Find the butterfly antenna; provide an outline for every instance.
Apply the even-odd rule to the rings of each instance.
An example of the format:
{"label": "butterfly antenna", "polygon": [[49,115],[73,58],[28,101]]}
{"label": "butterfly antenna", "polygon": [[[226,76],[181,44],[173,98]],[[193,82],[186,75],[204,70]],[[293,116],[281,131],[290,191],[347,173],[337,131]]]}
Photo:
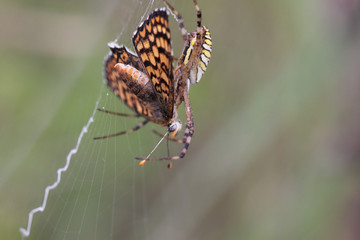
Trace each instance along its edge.
{"label": "butterfly antenna", "polygon": [[139,165],[142,166],[146,163],[148,159],[157,148],[160,144],[166,137],[169,133],[169,132],[168,130],[156,145],[154,148],[148,155],[144,160],[140,161]]}

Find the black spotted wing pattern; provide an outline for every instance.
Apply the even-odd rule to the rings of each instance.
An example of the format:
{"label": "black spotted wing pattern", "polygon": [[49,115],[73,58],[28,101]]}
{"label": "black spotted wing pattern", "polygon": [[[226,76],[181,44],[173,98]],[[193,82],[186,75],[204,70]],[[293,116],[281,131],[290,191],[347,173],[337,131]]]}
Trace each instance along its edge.
{"label": "black spotted wing pattern", "polygon": [[133,44],[140,60],[141,60],[144,69],[153,85],[154,90],[157,96],[158,100],[163,116],[166,120],[170,120],[173,116],[174,106],[174,85],[172,48],[170,38],[171,37],[168,19],[168,15],[165,9],[155,9],[149,16],[138,28],[132,38]]}
{"label": "black spotted wing pattern", "polygon": [[130,88],[124,78],[120,71],[114,66],[118,64],[122,64],[125,66],[131,67],[140,71],[143,70],[143,66],[138,57],[130,52],[123,46],[119,46],[113,43],[112,42],[109,46],[111,50],[109,54],[105,60],[105,67],[104,71],[105,79],[107,84],[118,97],[128,106],[138,114],[147,117],[151,118],[153,115],[151,110],[144,103],[143,99],[140,99]]}

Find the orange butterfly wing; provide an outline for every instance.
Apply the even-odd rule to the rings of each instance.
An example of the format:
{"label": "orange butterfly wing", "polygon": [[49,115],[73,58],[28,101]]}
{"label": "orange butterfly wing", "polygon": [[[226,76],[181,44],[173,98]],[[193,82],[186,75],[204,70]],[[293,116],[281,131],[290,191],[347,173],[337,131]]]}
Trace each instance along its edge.
{"label": "orange butterfly wing", "polygon": [[168,121],[173,117],[174,99],[174,85],[172,48],[170,38],[171,37],[168,19],[168,15],[165,9],[155,9],[149,16],[138,28],[132,38],[133,44],[140,60],[141,60],[146,74],[148,75],[158,99],[159,105],[164,118]]}
{"label": "orange butterfly wing", "polygon": [[[105,79],[107,84],[120,99],[133,110],[138,114],[147,117],[152,117],[152,113],[144,103],[137,95],[132,92],[127,83],[123,81],[119,75],[119,72],[115,69],[115,65],[119,63],[125,64],[135,68],[140,70],[139,71],[143,70],[143,66],[138,57],[133,54],[129,51],[123,46],[119,46],[114,43],[110,43],[109,46],[111,50],[109,54],[105,59],[105,67],[104,71]],[[155,96],[152,97],[155,98]]]}

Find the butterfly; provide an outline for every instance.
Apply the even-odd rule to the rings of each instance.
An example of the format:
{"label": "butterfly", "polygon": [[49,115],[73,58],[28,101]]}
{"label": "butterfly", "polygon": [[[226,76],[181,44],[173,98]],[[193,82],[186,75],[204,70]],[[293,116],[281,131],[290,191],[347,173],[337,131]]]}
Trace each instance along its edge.
{"label": "butterfly", "polygon": [[[172,166],[171,161],[183,158],[188,150],[194,131],[194,124],[189,97],[190,84],[198,83],[206,70],[211,56],[212,46],[211,35],[207,27],[201,25],[201,12],[196,0],[193,0],[197,13],[197,27],[195,32],[188,33],[184,26],[182,16],[165,0],[163,1],[176,17],[184,40],[184,47],[175,70],[173,64],[174,60],[172,47],[168,13],[165,8],[156,9],[140,24],[132,37],[135,53],[124,46],[112,41],[108,44],[110,51],[104,62],[105,68],[104,72],[106,82],[109,87],[135,114],[123,114],[101,109],[99,111],[121,116],[144,117],[143,121],[132,128],[128,130],[106,136],[93,138],[101,139],[120,135],[138,130],[146,124],[152,122],[167,127],[167,131],[160,141],[146,158],[135,158],[142,161],[138,164],[143,165],[148,161],[163,160],[169,161],[168,168]],[[160,143],[164,138],[177,142],[182,142],[184,146],[178,155],[158,158],[149,158]],[[183,138],[178,140],[174,138],[182,127],[181,121],[177,118],[179,105],[184,101],[186,116],[186,125]],[[166,136],[171,133],[171,137]]]}

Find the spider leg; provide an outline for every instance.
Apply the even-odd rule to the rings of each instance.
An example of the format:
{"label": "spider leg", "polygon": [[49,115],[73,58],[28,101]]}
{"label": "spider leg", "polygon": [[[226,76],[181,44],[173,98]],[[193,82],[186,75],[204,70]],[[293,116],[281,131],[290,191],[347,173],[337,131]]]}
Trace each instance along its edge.
{"label": "spider leg", "polygon": [[[176,139],[166,136],[165,139],[171,141],[179,143],[184,143],[184,139]],[[159,132],[155,130],[153,130],[153,133],[161,137],[164,137],[162,136],[164,135]]]}
{"label": "spider leg", "polygon": [[132,128],[125,131],[120,132],[113,134],[108,135],[106,136],[96,137],[92,138],[95,140],[108,138],[117,136],[121,135],[135,131],[139,129],[149,122],[150,121],[146,119],[146,120],[143,121],[136,125]]}
{"label": "spider leg", "polygon": [[136,114],[131,114],[119,113],[107,110],[101,108],[97,108],[98,111],[103,112],[109,114],[120,116],[129,117],[140,117],[140,115]]}
{"label": "spider leg", "polygon": [[195,8],[197,12],[197,27],[199,32],[199,28],[201,27],[201,18],[202,14],[201,16],[201,11],[198,5],[196,0],[193,0],[194,4],[195,4]]}
{"label": "spider leg", "polygon": [[184,136],[182,140],[184,144],[184,146],[179,155],[174,156],[170,157],[154,158],[140,158],[138,157],[134,159],[140,160],[142,161],[138,164],[140,165],[144,165],[147,161],[168,160],[170,162],[169,163],[168,167],[171,168],[172,167],[171,160],[177,160],[182,158],[185,156],[191,142],[192,136],[194,132],[194,124],[190,104],[188,92],[188,88],[186,86],[184,89],[184,100],[185,108],[187,119],[186,130],[185,128]]}
{"label": "spider leg", "polygon": [[185,30],[183,19],[180,13],[175,10],[166,0],[163,0],[164,2],[175,16],[176,16],[176,19],[179,25],[184,41],[187,41],[187,36],[188,34],[186,28]]}
{"label": "spider leg", "polygon": [[135,159],[139,160],[143,160],[138,164],[143,165],[144,165],[146,161],[168,160],[176,160],[180,159],[184,157],[190,144],[192,138],[193,132],[194,134],[193,124],[194,123],[191,122],[187,123],[183,139],[182,140],[183,144],[184,142],[184,146],[182,150],[179,155],[170,157],[154,158],[144,158],[136,157]]}

